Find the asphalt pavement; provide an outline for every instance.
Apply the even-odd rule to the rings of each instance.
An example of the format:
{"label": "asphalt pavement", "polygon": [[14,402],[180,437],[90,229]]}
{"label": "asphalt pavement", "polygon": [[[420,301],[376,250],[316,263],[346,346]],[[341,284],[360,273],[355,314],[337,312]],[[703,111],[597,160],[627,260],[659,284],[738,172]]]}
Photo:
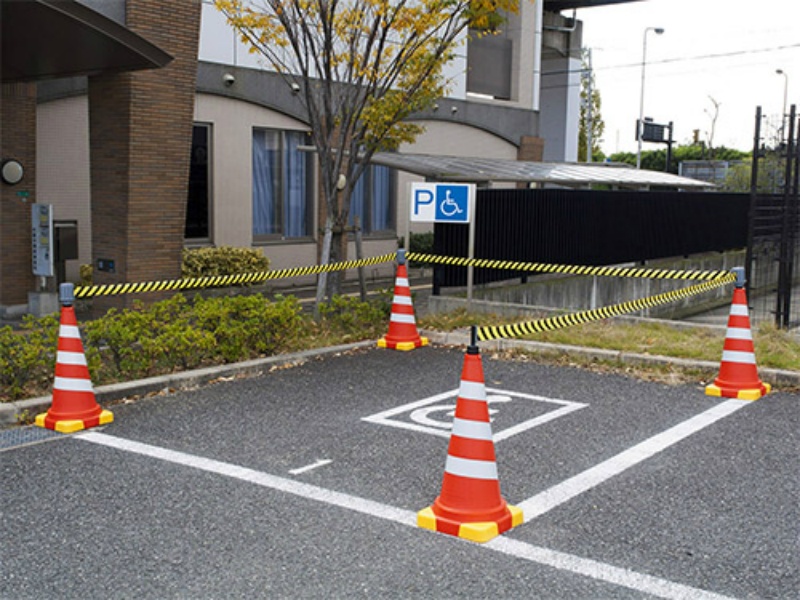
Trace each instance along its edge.
{"label": "asphalt pavement", "polygon": [[503,498],[524,509],[526,522],[484,545],[415,527],[415,513],[431,504],[440,491],[450,426],[463,360],[463,348],[436,346],[405,352],[360,348],[271,365],[259,376],[217,378],[215,384],[112,406],[115,423],[72,436],[17,428],[18,441],[0,452],[2,479],[0,598],[98,598],[795,598],[799,597],[800,394],[778,391],[754,402],[708,397],[700,385],[667,386],[611,374],[504,359],[484,351],[483,362]]}

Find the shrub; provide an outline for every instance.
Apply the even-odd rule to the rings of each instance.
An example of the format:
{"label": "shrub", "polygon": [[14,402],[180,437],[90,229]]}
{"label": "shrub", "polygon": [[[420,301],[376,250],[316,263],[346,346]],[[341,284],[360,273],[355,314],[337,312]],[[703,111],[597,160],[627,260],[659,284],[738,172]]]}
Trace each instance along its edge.
{"label": "shrub", "polygon": [[[337,297],[323,308],[324,324],[318,327],[309,316],[304,314],[296,298],[278,296],[273,302],[259,295],[186,299],[182,294],[147,306],[137,301],[128,309],[110,309],[106,315],[83,325],[82,338],[92,381],[96,385],[122,380],[129,380],[213,363],[232,362],[304,348],[378,336],[384,332],[390,311],[391,299],[388,295],[376,302],[363,303],[353,298]],[[10,400],[43,393],[52,386],[58,337],[58,320],[54,315],[40,319],[27,317],[20,332],[7,327],[0,328],[0,400]]]}
{"label": "shrub", "polygon": [[91,348],[103,359],[101,372],[92,375],[103,380],[138,376],[142,374],[149,374],[151,367],[150,360],[142,350],[140,341],[151,334],[148,316],[141,302],[136,302],[133,309],[110,309],[106,315],[101,318],[87,323],[84,328],[85,348]]}
{"label": "shrub", "polygon": [[93,283],[93,264],[82,264],[79,268],[79,275],[80,279],[79,284],[81,286],[91,286]]}
{"label": "shrub", "polygon": [[364,337],[381,335],[387,326],[391,311],[391,297],[387,295],[377,300],[366,302],[362,302],[356,298],[336,295],[329,302],[320,305],[320,314],[326,327],[331,335],[348,339],[355,336]]}
{"label": "shrub", "polygon": [[220,276],[267,271],[271,262],[257,249],[222,246],[221,247],[190,249],[183,249],[182,277],[187,278],[211,276]]}
{"label": "shrub", "polygon": [[[426,254],[433,254],[434,236],[434,232],[426,232],[424,233],[409,233],[409,251]],[[421,267],[430,266],[429,263],[410,261],[409,265],[415,267]]]}
{"label": "shrub", "polygon": [[299,304],[295,298],[281,298],[276,302],[270,302],[261,295],[257,294],[250,296],[223,297],[204,299],[196,299],[195,316],[198,327],[212,335],[215,340],[215,354],[226,362],[232,362],[262,355],[270,355],[289,348],[292,342],[299,337],[303,328],[303,320]]}
{"label": "shrub", "polygon": [[9,325],[0,329],[0,382],[5,395],[11,398],[22,398],[28,393],[46,389],[52,384],[58,335],[58,319],[54,316],[49,316],[38,319],[26,315],[21,331],[15,332]]}

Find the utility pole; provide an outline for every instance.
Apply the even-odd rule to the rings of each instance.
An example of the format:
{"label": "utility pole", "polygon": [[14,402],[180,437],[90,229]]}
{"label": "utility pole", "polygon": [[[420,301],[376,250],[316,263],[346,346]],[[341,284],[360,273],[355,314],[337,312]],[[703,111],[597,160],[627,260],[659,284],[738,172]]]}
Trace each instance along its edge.
{"label": "utility pole", "polygon": [[586,81],[586,92],[584,100],[585,104],[586,117],[585,121],[586,127],[586,162],[591,163],[593,159],[592,155],[593,143],[593,80],[592,57],[592,52],[590,48],[586,49],[587,57],[587,68],[581,73]]}

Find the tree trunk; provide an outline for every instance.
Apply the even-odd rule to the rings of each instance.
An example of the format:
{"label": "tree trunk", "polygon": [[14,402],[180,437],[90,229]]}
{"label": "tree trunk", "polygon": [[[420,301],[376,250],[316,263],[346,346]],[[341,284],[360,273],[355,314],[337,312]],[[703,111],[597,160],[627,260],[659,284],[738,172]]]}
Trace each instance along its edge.
{"label": "tree trunk", "polygon": [[[332,235],[332,220],[329,215],[326,219],[320,262],[321,265],[325,265],[330,262]],[[320,317],[319,308],[324,299],[325,292],[327,287],[327,273],[320,273],[318,276],[315,305],[314,310],[314,318],[317,322]]]}
{"label": "tree trunk", "polygon": [[[332,237],[330,247],[330,262],[335,263],[344,261],[347,257],[347,235],[344,226],[337,220],[332,229]],[[341,293],[344,276],[343,271],[332,271],[329,276],[327,281],[328,291],[328,298],[332,298],[333,296]]]}

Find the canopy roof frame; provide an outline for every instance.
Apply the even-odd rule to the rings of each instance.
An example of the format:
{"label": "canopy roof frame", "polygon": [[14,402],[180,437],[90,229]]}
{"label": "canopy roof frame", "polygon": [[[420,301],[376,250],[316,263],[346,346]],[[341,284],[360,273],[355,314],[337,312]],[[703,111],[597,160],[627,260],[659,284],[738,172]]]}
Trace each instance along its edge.
{"label": "canopy roof frame", "polygon": [[600,184],[610,185],[615,187],[639,189],[654,187],[684,189],[700,189],[717,187],[712,183],[662,172],[636,169],[628,165],[619,163],[563,163],[518,161],[505,159],[380,152],[372,156],[373,163],[423,176],[432,181],[445,181],[487,184],[496,182],[509,183],[531,183],[548,184],[569,187],[583,187]]}

